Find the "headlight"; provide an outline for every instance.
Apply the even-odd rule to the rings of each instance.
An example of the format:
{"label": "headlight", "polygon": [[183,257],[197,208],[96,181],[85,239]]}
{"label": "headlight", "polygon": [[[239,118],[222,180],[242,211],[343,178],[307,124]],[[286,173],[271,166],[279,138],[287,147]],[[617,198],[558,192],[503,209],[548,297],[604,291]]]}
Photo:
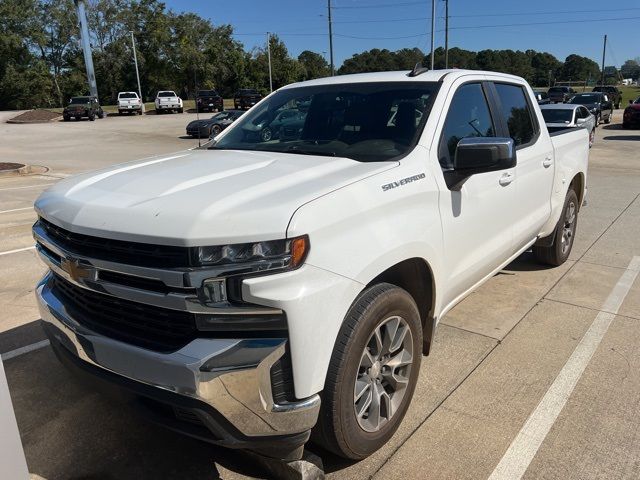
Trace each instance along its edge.
{"label": "headlight", "polygon": [[264,267],[257,270],[279,268],[296,268],[302,264],[309,250],[309,241],[307,235],[296,238],[261,242],[205,247],[199,247],[197,251],[198,263],[203,266],[211,266],[254,262],[259,263],[264,261]]}

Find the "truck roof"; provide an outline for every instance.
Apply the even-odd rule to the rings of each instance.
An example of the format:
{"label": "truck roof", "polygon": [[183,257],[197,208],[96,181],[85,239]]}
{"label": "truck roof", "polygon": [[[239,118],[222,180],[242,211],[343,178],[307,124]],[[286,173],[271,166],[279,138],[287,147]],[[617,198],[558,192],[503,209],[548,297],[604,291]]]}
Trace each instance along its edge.
{"label": "truck roof", "polygon": [[452,81],[460,77],[468,75],[485,75],[498,76],[502,77],[506,80],[516,80],[520,82],[525,81],[520,77],[503,73],[486,71],[459,69],[442,70],[431,70],[412,77],[408,76],[409,71],[397,71],[365,73],[335,76],[316,79],[303,82],[294,83],[283,87],[283,89],[295,87],[324,85],[367,82],[399,82],[403,81],[412,82],[418,81],[431,82],[437,82],[442,80],[446,77]]}

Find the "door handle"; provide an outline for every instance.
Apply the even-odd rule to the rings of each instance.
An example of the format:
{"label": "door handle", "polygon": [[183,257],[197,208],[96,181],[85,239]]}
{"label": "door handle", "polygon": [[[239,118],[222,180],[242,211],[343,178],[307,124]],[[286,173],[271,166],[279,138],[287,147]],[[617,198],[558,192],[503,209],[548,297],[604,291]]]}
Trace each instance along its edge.
{"label": "door handle", "polygon": [[502,186],[506,186],[510,184],[513,180],[514,178],[514,174],[512,173],[504,173],[500,178],[498,183]]}
{"label": "door handle", "polygon": [[542,163],[544,167],[545,168],[549,168],[552,164],[553,163],[551,158],[549,157],[546,157]]}

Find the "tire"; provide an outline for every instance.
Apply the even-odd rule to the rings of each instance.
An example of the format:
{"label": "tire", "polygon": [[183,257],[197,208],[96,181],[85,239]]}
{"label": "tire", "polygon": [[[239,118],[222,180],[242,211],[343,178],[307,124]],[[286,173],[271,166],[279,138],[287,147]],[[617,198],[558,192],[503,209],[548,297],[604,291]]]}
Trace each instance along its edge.
{"label": "tire", "polygon": [[628,123],[624,123],[623,121],[622,128],[625,129],[630,129],[631,127],[632,126]]}
{"label": "tire", "polygon": [[123,111],[121,110],[119,110],[118,113],[119,116],[122,116],[123,115]]}
{"label": "tire", "polygon": [[596,123],[595,123],[597,127],[601,122],[601,118],[600,114],[597,114],[596,117]]}
{"label": "tire", "polygon": [[593,145],[595,140],[595,127],[594,129],[590,131],[589,136],[589,147],[590,149]]}
{"label": "tire", "polygon": [[95,121],[95,114],[93,113],[89,113],[88,118],[89,121]]}
{"label": "tire", "polygon": [[604,122],[606,124],[610,124],[611,120],[611,114],[609,114]]}
{"label": "tire", "polygon": [[579,209],[577,193],[571,188],[567,193],[561,216],[551,236],[553,236],[553,243],[549,246],[534,246],[533,251],[535,258],[541,263],[554,266],[558,266],[564,263],[568,258],[571,252],[573,246],[577,224],[577,220]]}
{"label": "tire", "polygon": [[183,108],[179,108],[177,111],[177,113],[178,113],[182,114],[183,112]]}
{"label": "tire", "polygon": [[218,125],[213,125],[210,131],[209,136],[210,137],[217,135],[222,131],[221,127]]}
{"label": "tire", "polygon": [[273,137],[273,133],[271,129],[272,128],[266,127],[260,131],[260,137],[261,141],[266,142],[270,141]]}
{"label": "tire", "polygon": [[70,117],[68,116],[63,116],[63,121],[67,122],[70,121]]}
{"label": "tire", "polygon": [[[368,288],[359,295],[349,310],[336,340],[322,396],[321,408],[317,424],[312,435],[314,441],[334,453],[348,459],[357,460],[365,458],[383,446],[397,430],[405,414],[414,392],[418,377],[421,359],[422,327],[419,313],[413,298],[404,290],[391,284],[381,283]],[[401,377],[406,381],[395,385],[401,389],[394,392],[390,381],[397,381],[397,377]],[[389,364],[384,363],[394,361],[403,363],[389,369]],[[360,389],[360,399],[355,398],[356,388]],[[380,333],[381,342],[376,342],[376,332]],[[386,414],[392,404],[394,413]],[[379,358],[381,354],[387,355],[381,363]]]}

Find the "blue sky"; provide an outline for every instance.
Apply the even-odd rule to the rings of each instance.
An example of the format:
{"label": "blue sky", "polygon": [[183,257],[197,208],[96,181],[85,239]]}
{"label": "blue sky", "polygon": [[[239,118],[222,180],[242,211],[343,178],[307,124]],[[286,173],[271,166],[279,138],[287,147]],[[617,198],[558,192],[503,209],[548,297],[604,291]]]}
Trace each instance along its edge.
{"label": "blue sky", "polygon": [[[548,51],[561,60],[571,53],[577,53],[601,63],[603,35],[608,34],[607,65],[619,66],[627,59],[640,57],[640,0],[619,0],[612,9],[613,2],[589,0],[559,2],[547,0],[532,2],[501,0],[487,1],[475,0],[449,0],[450,25],[449,46],[472,50],[501,49]],[[308,49],[328,56],[327,0],[274,0],[268,1],[246,0],[166,0],[166,5],[176,11],[190,11],[210,19],[215,25],[230,23],[247,50],[264,45],[267,31],[277,33],[286,44],[291,54],[295,56]],[[332,0],[334,27],[334,57],[336,68],[346,59],[356,53],[375,48],[397,49],[418,47],[427,53],[430,48],[431,0]],[[436,46],[444,46],[444,1],[436,0]]]}

